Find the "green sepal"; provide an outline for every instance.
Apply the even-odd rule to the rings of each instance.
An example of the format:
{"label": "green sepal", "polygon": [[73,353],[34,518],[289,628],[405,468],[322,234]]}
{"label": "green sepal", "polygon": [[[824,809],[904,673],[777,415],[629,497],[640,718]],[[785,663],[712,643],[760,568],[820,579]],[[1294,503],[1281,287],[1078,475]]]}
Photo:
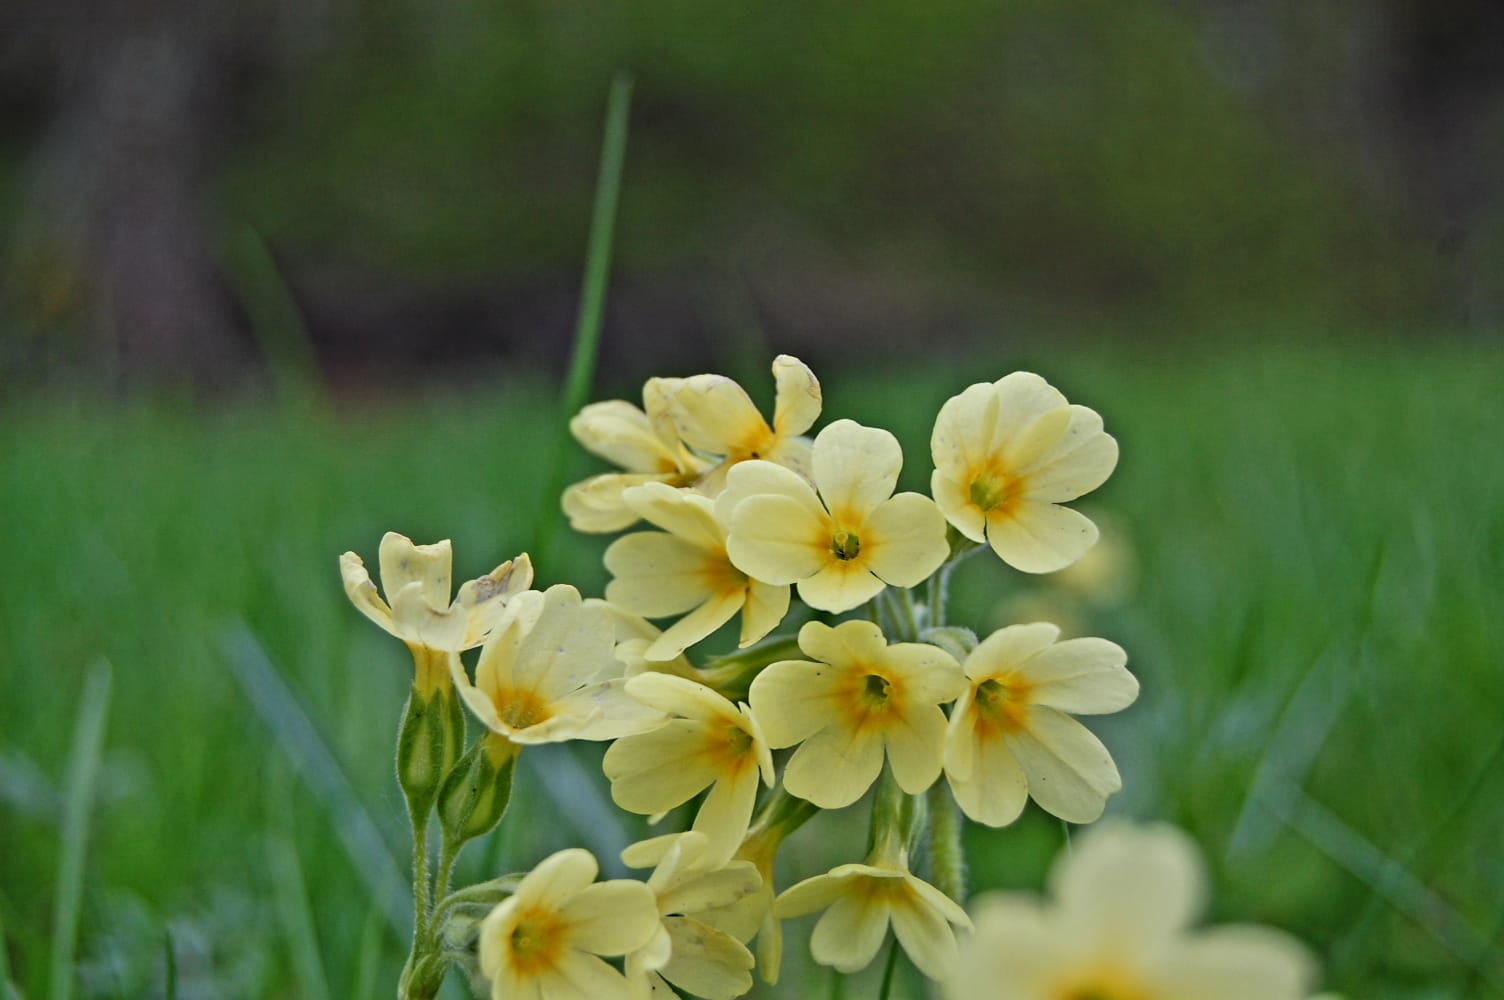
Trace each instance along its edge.
{"label": "green sepal", "polygon": [[516,761],[520,748],[499,734],[487,733],[466,752],[449,772],[439,792],[438,815],[446,842],[455,847],[488,832],[497,825],[509,805]]}
{"label": "green sepal", "polygon": [[459,758],[464,739],[464,712],[452,688],[447,686],[424,695],[415,684],[410,693],[399,728],[396,757],[397,778],[414,818],[421,819],[427,816],[444,778]]}
{"label": "green sepal", "polygon": [[964,662],[978,644],[978,638],[972,629],[959,626],[939,626],[923,629],[919,636],[920,641],[934,645],[944,650],[959,662]]}

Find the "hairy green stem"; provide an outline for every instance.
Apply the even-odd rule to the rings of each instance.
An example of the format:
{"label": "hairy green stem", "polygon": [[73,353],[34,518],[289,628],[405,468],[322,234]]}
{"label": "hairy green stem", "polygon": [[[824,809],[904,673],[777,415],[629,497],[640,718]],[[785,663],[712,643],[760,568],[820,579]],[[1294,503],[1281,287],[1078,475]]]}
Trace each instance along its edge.
{"label": "hairy green stem", "polygon": [[945,784],[938,781],[929,791],[929,826],[932,878],[934,886],[963,906],[966,900],[966,861],[962,838],[963,826],[958,808]]}

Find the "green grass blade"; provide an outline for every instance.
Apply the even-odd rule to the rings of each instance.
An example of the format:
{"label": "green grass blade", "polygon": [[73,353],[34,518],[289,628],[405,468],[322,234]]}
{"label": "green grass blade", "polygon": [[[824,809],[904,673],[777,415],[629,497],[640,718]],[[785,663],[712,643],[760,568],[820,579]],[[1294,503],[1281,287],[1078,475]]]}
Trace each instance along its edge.
{"label": "green grass blade", "polygon": [[167,1000],[176,1000],[177,968],[174,943],[170,928],[164,928],[163,939],[164,971],[164,995]]}
{"label": "green grass blade", "polygon": [[239,621],[220,634],[220,648],[238,682],[282,749],[324,808],[350,862],[363,879],[374,903],[381,909],[392,932],[401,939],[411,935],[410,888],[374,821],[365,811],[329,749],[251,631]]}
{"label": "green grass blade", "polygon": [[365,997],[376,996],[378,992],[377,985],[385,937],[383,916],[378,908],[373,906],[369,911],[360,939],[350,997]]}
{"label": "green grass blade", "polygon": [[70,1000],[73,992],[73,970],[86,849],[96,781],[100,765],[111,690],[111,668],[107,661],[100,658],[89,667],[73,733],[63,811],[62,846],[57,877],[49,987],[49,997],[53,1000]]}
{"label": "green grass blade", "polygon": [[306,887],[296,849],[290,837],[283,832],[268,836],[267,849],[277,909],[289,950],[299,995],[314,1000],[328,1000],[329,995]]}
{"label": "green grass blade", "polygon": [[271,375],[284,401],[291,403],[322,402],[321,374],[311,338],[297,303],[268,247],[255,229],[246,226],[227,246],[228,270]]}
{"label": "green grass blade", "polygon": [[3,924],[0,924],[0,1000],[20,1000],[21,994],[19,989],[12,979],[10,973],[8,949],[5,938]]}
{"label": "green grass blade", "polygon": [[627,138],[633,78],[619,73],[613,80],[609,94],[601,156],[588,239],[585,268],[569,369],[566,378],[558,441],[549,474],[544,483],[545,490],[533,551],[535,561],[542,563],[558,527],[564,472],[572,439],[567,430],[567,421],[588,401],[595,367],[611,260],[615,224]]}

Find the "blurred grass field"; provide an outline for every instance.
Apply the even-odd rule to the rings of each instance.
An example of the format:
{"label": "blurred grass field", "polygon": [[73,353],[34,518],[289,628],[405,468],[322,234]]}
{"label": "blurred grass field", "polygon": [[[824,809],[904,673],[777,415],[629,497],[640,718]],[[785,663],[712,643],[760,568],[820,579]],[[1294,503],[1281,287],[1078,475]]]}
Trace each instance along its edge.
{"label": "blurred grass field", "polygon": [[[1504,614],[1504,455],[1495,439],[1504,419],[1497,346],[1264,349],[1256,353],[1150,358],[1128,353],[980,360],[974,367],[852,372],[822,370],[826,421],[843,416],[894,430],[906,448],[905,486],[926,488],[929,427],[941,402],[968,384],[1029,366],[1104,415],[1124,454],[1118,472],[1090,505],[1123,530],[1121,586],[1108,596],[1010,574],[994,560],[972,559],[957,580],[958,618],[989,629],[1040,606],[1125,646],[1144,693],[1127,713],[1091,723],[1118,758],[1126,788],[1109,810],[1181,823],[1203,844],[1214,879],[1213,918],[1264,921],[1294,931],[1322,954],[1328,986],[1356,999],[1494,996],[1504,980]],[[507,380],[405,397],[370,396],[296,408],[237,402],[210,414],[168,404],[29,399],[0,404],[0,501],[6,550],[0,596],[0,918],[12,977],[27,996],[45,996],[66,762],[86,673],[107,660],[114,684],[85,872],[78,954],[80,996],[131,997],[162,993],[170,969],[179,996],[353,996],[389,992],[406,946],[388,926],[373,857],[348,850],[351,806],[302,780],[318,766],[271,732],[231,665],[269,664],[304,708],[400,872],[406,852],[403,807],[391,773],[392,736],[410,670],[405,651],[352,610],[339,586],[335,557],[352,548],[371,561],[385,529],[422,541],[453,537],[459,579],[536,545],[542,490],[562,418],[551,386]],[[607,801],[593,753],[553,747],[528,755],[503,833],[462,860],[462,878],[524,867],[563,843],[619,835],[591,820],[591,786]],[[1063,831],[1033,809],[1013,829],[969,831],[974,886],[1035,887]],[[562,537],[539,566],[539,579],[601,592],[603,538]],[[790,956],[785,995],[825,992],[827,981]],[[764,404],[772,394],[765,371],[735,372]],[[822,834],[800,833],[790,847],[811,852]],[[570,478],[595,468],[573,449]]]}

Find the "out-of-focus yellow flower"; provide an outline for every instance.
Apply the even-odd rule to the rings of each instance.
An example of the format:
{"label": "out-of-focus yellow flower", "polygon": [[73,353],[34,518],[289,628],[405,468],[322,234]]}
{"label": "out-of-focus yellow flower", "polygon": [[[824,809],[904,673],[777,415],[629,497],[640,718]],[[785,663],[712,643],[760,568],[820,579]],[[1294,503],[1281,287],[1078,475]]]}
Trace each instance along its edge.
{"label": "out-of-focus yellow flower", "polygon": [[1202,907],[1203,882],[1194,845],[1181,832],[1166,826],[1137,827],[1107,823],[1084,834],[1071,853],[1058,856],[1050,877],[1050,901],[1023,894],[997,893],[978,897],[973,908],[976,931],[965,946],[945,993],[950,1000],[1058,1000],[1084,998],[1107,1000],[1299,1000],[1309,995],[1315,965],[1301,944],[1278,930],[1255,926],[1224,926],[1197,932],[1190,930]]}
{"label": "out-of-focus yellow flower", "polygon": [[1069,404],[1063,395],[1034,373],[1015,372],[996,382],[974,384],[944,404],[937,417],[931,441],[933,461],[932,494],[948,521],[971,541],[985,541],[1009,565],[1029,573],[1053,572],[1074,562],[1097,540],[1097,528],[1087,517],[1059,505],[1098,488],[1112,472],[1119,454],[1116,440],[1104,432],[1101,416],[1085,406]]}
{"label": "out-of-focus yellow flower", "polygon": [[752,578],[774,584],[797,583],[800,597],[811,607],[832,612],[849,611],[875,596],[888,584],[910,588],[930,576],[948,557],[944,517],[931,499],[916,493],[893,494],[902,464],[902,451],[896,439],[889,432],[842,419],[822,429],[813,446],[814,487],[791,471],[765,462],[746,462],[731,471],[725,491],[717,498],[717,516],[732,526],[726,547],[733,564]]}
{"label": "out-of-focus yellow flower", "polygon": [[570,430],[585,449],[623,468],[625,472],[600,474],[573,485],[563,494],[562,507],[575,531],[607,533],[623,529],[636,522],[639,515],[623,502],[622,495],[627,488],[653,481],[676,487],[689,486],[709,468],[709,463],[690,453],[679,440],[659,380],[650,380],[643,389],[644,410],[620,399],[587,405],[570,421]]}
{"label": "out-of-focus yellow flower", "polygon": [[808,623],[799,631],[799,647],[816,661],[781,661],[767,666],[750,685],[751,709],[772,748],[801,744],[786,765],[783,780],[787,792],[823,808],[840,808],[855,802],[877,779],[886,755],[900,788],[913,795],[925,791],[941,773],[946,717],[940,705],[956,698],[964,688],[964,678],[955,660],[939,647],[917,643],[887,644],[878,626],[866,621],[846,621],[833,628],[817,621]]}
{"label": "out-of-focus yellow flower", "polygon": [[574,587],[558,584],[545,592],[527,591],[515,596],[481,653],[473,684],[455,658],[452,678],[467,707],[486,727],[518,744],[536,744],[574,739],[607,740],[650,728],[662,722],[662,716],[626,694],[619,664],[613,656],[614,622],[602,607],[585,605]]}
{"label": "out-of-focus yellow flower", "polygon": [[772,366],[777,388],[774,419],[770,427],[741,386],[725,376],[706,374],[682,378],[658,378],[648,384],[665,399],[665,409],[680,439],[692,449],[716,461],[696,485],[703,493],[713,496],[719,493],[729,469],[738,463],[758,458],[808,474],[810,445],[802,436],[820,415],[822,400],[820,384],[810,369],[794,357],[779,354]]}
{"label": "out-of-focus yellow flower", "polygon": [[491,573],[463,584],[451,603],[452,548],[449,540],[419,546],[401,534],[389,532],[383,536],[379,550],[379,573],[386,600],[379,594],[361,558],[353,552],[344,552],[339,561],[345,592],[356,608],[388,633],[402,640],[412,653],[417,669],[417,686],[424,695],[449,684],[449,662],[459,662],[453,654],[479,645],[495,630],[511,597],[530,586],[534,573],[526,553],[497,566]]}
{"label": "out-of-focus yellow flower", "polygon": [[624,1000],[630,995],[626,977],[599,956],[622,956],[646,945],[661,929],[654,892],[640,881],[618,880],[594,883],[599,867],[590,852],[576,848],[561,851],[544,860],[521,881],[514,895],[496,906],[482,922],[478,943],[480,971],[491,984],[493,1000],[533,998],[552,1000]]}
{"label": "out-of-focus yellow flower", "polygon": [[945,741],[945,771],[958,804],[971,819],[996,827],[1015,821],[1030,794],[1043,809],[1070,822],[1085,823],[1100,818],[1107,796],[1121,788],[1121,779],[1108,751],[1095,736],[1068,714],[1098,714],[1119,711],[1135,701],[1139,683],[1125,668],[1126,655],[1122,648],[1102,638],[1080,638],[1057,642],[1060,630],[1053,624],[1037,623],[1005,627],[983,640],[962,664],[970,685],[953,706]]}
{"label": "out-of-focus yellow flower", "polygon": [[739,645],[745,647],[766,635],[781,621],[789,606],[789,588],[752,580],[729,561],[724,530],[714,515],[714,503],[707,498],[655,482],[627,489],[622,496],[628,507],[662,531],[633,532],[617,540],[607,550],[603,561],[614,578],[606,588],[606,600],[626,611],[647,617],[685,615],[649,644],[643,654],[650,661],[670,661],[741,612],[742,624]]}
{"label": "out-of-focus yellow flower", "polygon": [[619,807],[648,816],[672,809],[709,787],[710,791],[701,804],[692,828],[707,836],[710,863],[724,864],[735,852],[747,830],[756,800],[759,778],[771,787],[776,776],[770,751],[755,718],[745,706],[737,706],[704,685],[670,674],[643,673],[626,681],[626,693],[671,721],[651,731],[618,739],[606,752],[602,767],[612,786],[612,797]]}
{"label": "out-of-focus yellow flower", "polygon": [[935,980],[951,975],[959,950],[952,925],[970,929],[971,921],[959,904],[909,871],[906,853],[885,836],[865,863],[840,865],[826,874],[807,879],[782,892],[774,904],[775,916],[784,920],[825,909],[810,939],[811,956],[818,962],[848,974],[865,968],[880,950],[890,923],[901,946],[919,970]]}
{"label": "out-of-focus yellow flower", "polygon": [[668,983],[708,1000],[731,1000],[751,990],[751,971],[755,963],[752,954],[733,931],[727,917],[743,900],[757,892],[762,880],[751,862],[718,860],[707,837],[692,831],[647,842],[648,851],[624,851],[623,861],[654,853],[655,871],[646,884],[655,893],[662,926],[648,945],[626,957],[626,973],[636,1000],[654,996],[673,996]]}

